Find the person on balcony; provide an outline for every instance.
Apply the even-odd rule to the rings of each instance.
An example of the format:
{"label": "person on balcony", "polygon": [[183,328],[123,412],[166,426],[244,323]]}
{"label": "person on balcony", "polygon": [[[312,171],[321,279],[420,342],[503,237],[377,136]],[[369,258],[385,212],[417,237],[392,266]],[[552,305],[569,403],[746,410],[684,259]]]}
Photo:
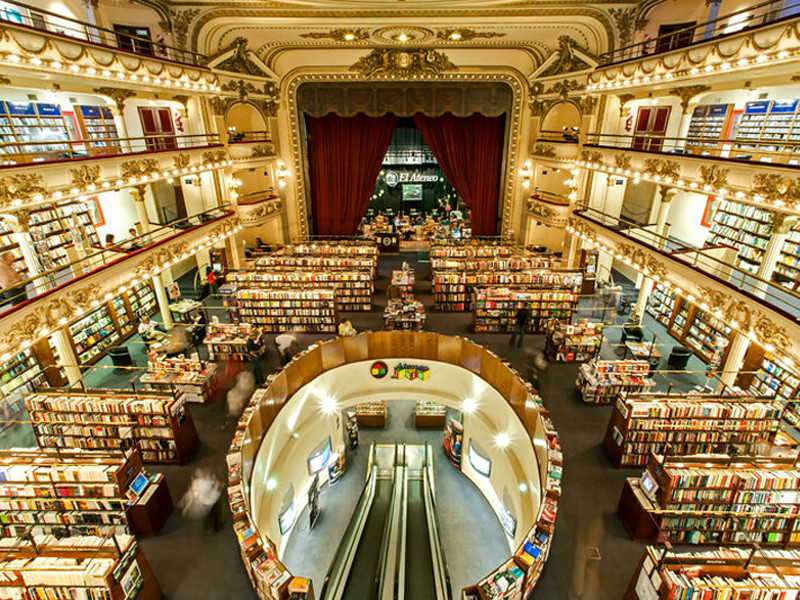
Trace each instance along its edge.
{"label": "person on balcony", "polygon": [[27,299],[25,286],[20,283],[24,281],[24,276],[17,272],[13,265],[16,258],[11,252],[4,252],[0,257],[0,291],[0,304],[11,303],[12,306],[16,306]]}

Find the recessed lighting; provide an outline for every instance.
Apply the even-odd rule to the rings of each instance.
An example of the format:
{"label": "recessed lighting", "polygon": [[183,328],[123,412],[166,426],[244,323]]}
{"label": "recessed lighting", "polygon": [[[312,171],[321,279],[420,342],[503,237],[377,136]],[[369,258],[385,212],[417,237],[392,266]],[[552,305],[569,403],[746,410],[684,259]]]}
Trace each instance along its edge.
{"label": "recessed lighting", "polygon": [[511,440],[509,434],[505,432],[500,432],[495,435],[495,441],[496,445],[500,448],[505,448],[509,446]]}
{"label": "recessed lighting", "polygon": [[460,40],[462,36],[460,33],[461,32],[454,32],[449,35],[450,39],[455,41]]}
{"label": "recessed lighting", "polygon": [[356,37],[354,33],[347,33],[344,35],[344,39],[347,41],[351,41],[355,40]]}
{"label": "recessed lighting", "polygon": [[468,398],[463,401],[462,407],[462,411],[467,414],[473,413],[477,408],[477,401],[473,398]]}
{"label": "recessed lighting", "polygon": [[397,36],[397,40],[401,42],[405,42],[408,41],[409,38],[407,34],[403,33],[402,33]]}

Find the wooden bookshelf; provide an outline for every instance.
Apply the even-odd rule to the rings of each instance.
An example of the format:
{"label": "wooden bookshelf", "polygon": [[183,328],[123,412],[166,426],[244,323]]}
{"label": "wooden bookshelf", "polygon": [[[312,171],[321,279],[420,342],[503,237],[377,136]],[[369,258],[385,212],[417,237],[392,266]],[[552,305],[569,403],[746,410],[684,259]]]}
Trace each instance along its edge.
{"label": "wooden bookshelf", "polygon": [[262,328],[268,332],[299,331],[321,333],[335,333],[338,320],[335,298],[335,291],[331,289],[298,290],[286,289],[264,288],[265,289],[241,289],[236,292],[236,301],[239,316],[242,320]]}
{"label": "wooden bookshelf", "polygon": [[417,400],[415,403],[415,426],[422,428],[444,428],[446,422],[447,408],[443,405],[429,401]]}
{"label": "wooden bookshelf", "polygon": [[319,287],[335,289],[337,309],[346,312],[371,310],[371,298],[373,291],[373,278],[370,270],[336,270],[299,269],[295,271],[274,272],[269,270],[241,271],[231,271],[226,274],[226,281],[242,289],[311,289]]}
{"label": "wooden bookshelf", "polygon": [[378,400],[356,404],[354,409],[359,427],[384,427],[386,422],[387,414],[387,400]]}
{"label": "wooden bookshelf", "polygon": [[597,404],[612,404],[620,393],[640,393],[649,391],[656,383],[648,377],[650,370],[649,361],[627,360],[615,361],[595,360],[580,366],[576,385],[582,396],[583,402]]}
{"label": "wooden bookshelf", "polygon": [[783,547],[800,545],[800,472],[796,468],[796,457],[763,456],[757,457],[704,454],[699,456],[664,457],[650,456],[645,473],[658,487],[648,495],[643,479],[631,478],[626,482],[620,502],[618,513],[629,532],[642,532],[640,525],[644,514],[652,521],[656,536],[651,539],[634,538],[639,541],[721,545],[754,544]]}
{"label": "wooden bookshelf", "polygon": [[188,460],[198,444],[197,432],[183,397],[176,398],[170,393],[147,392],[131,393],[121,390],[95,390],[81,392],[70,389],[53,389],[26,396],[25,403],[39,445],[44,448],[116,449],[134,447],[140,451],[144,462],[182,464]]}
{"label": "wooden bookshelf", "polygon": [[159,600],[162,593],[148,562],[134,537],[129,535],[71,537],[60,539],[51,535],[40,535],[30,538],[4,539],[0,545],[0,596],[7,598],[34,599],[43,598],[76,598],[108,600]]}
{"label": "wooden bookshelf", "polygon": [[770,211],[758,208],[754,206],[732,201],[722,200],[715,213],[709,236],[706,243],[707,246],[728,245],[738,249],[738,267],[755,275],[761,262],[773,228],[774,214]]}
{"label": "wooden bookshelf", "polygon": [[530,315],[526,328],[527,333],[542,333],[550,320],[554,319],[562,323],[570,323],[578,305],[579,296],[574,285],[559,289],[555,286],[546,290],[531,288],[521,286],[517,288],[497,287],[476,287],[473,311],[473,330],[477,333],[483,332],[510,333],[514,331],[517,311],[527,307]]}
{"label": "wooden bookshelf", "polygon": [[608,456],[616,467],[644,466],[649,459],[650,454],[687,455],[700,453],[725,451],[731,446],[741,453],[754,453],[761,444],[770,443],[780,428],[783,406],[771,400],[746,397],[649,393],[623,393],[618,396],[605,433],[604,444]]}
{"label": "wooden bookshelf", "polygon": [[90,214],[88,205],[83,202],[69,201],[65,203],[46,205],[31,212],[29,230],[33,247],[42,268],[46,270],[65,265],[70,262],[67,247],[75,246],[87,253],[92,246],[100,246],[100,240]]}
{"label": "wooden bookshelf", "polygon": [[589,322],[584,319],[575,324],[552,322],[545,328],[546,336],[545,352],[549,360],[557,362],[585,362],[593,359],[599,351],[602,341],[603,324],[598,322]]}
{"label": "wooden bookshelf", "polygon": [[793,550],[780,550],[756,548],[742,548],[725,546],[706,550],[677,550],[648,546],[644,551],[624,596],[623,600],[639,600],[646,598],[665,600],[672,598],[701,598],[705,600],[770,600],[774,598],[792,598],[800,586],[800,552]]}
{"label": "wooden bookshelf", "polygon": [[377,260],[369,257],[353,257],[323,256],[280,254],[271,254],[257,257],[254,262],[255,268],[261,270],[267,269],[272,272],[276,272],[304,270],[310,270],[318,272],[332,270],[344,270],[348,271],[355,270],[368,270],[374,279],[376,271]]}

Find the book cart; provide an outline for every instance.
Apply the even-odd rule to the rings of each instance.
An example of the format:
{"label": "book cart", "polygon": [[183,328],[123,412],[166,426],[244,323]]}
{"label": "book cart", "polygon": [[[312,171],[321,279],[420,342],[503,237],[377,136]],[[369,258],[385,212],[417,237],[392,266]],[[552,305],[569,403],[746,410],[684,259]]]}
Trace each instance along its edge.
{"label": "book cart", "polygon": [[198,439],[194,424],[185,400],[170,393],[150,392],[133,393],[122,390],[88,390],[84,392],[66,388],[41,391],[26,397],[25,402],[37,441],[42,448],[116,449],[134,447],[138,449],[145,463],[185,463],[196,449]]}
{"label": "book cart", "polygon": [[603,323],[592,322],[582,319],[575,324],[563,323],[551,320],[547,325],[545,330],[546,334],[545,353],[549,360],[557,362],[585,362],[593,359],[599,352],[602,342]]}
{"label": "book cart", "polygon": [[373,291],[373,278],[371,272],[367,270],[305,270],[299,269],[294,271],[280,271],[276,272],[264,270],[248,271],[231,271],[226,274],[226,281],[241,289],[278,289],[307,290],[321,287],[334,289],[338,311],[350,312],[371,310],[371,298]]}
{"label": "book cart", "polygon": [[576,386],[580,392],[584,402],[598,404],[610,404],[616,401],[618,393],[638,393],[647,392],[655,385],[655,381],[649,378],[650,367],[648,361],[629,360],[615,361],[599,360],[595,359],[589,363],[580,366]]}
{"label": "book cart", "polygon": [[141,456],[134,448],[124,451],[81,451],[69,449],[31,449],[0,450],[0,538],[25,535],[88,536],[118,535],[131,533],[144,536],[155,535],[163,526],[172,510],[172,500],[163,474],[148,474],[144,471]]}
{"label": "book cart", "polygon": [[722,545],[754,544],[783,547],[800,545],[800,472],[797,468],[795,456],[731,456],[723,454],[705,454],[694,456],[662,457],[651,455],[644,475],[639,478],[628,478],[622,492],[617,512],[635,541]]}
{"label": "book cart", "polygon": [[644,466],[652,453],[659,454],[684,455],[723,451],[733,446],[742,454],[754,453],[761,445],[770,444],[780,429],[783,406],[769,399],[708,395],[648,393],[622,393],[617,398],[604,437],[604,444],[607,454],[616,467]]}
{"label": "book cart", "polygon": [[701,598],[705,600],[771,600],[776,598],[795,599],[800,591],[800,552],[793,550],[752,547],[748,548],[725,546],[713,549],[695,550],[673,550],[671,546],[663,547],[647,546],[644,551],[625,594],[623,600],[669,600],[675,598]]}

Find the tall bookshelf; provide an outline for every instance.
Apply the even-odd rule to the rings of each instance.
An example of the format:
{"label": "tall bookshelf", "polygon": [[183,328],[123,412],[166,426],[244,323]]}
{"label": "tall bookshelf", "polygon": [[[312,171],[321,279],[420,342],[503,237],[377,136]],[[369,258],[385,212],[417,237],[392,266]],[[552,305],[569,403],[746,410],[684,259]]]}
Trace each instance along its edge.
{"label": "tall bookshelf", "polygon": [[374,279],[377,261],[371,257],[353,256],[323,256],[282,254],[278,253],[257,257],[254,262],[256,269],[267,269],[272,272],[281,271],[295,271],[303,269],[318,271],[343,270],[347,271],[356,270],[368,270]]}
{"label": "tall bookshelf", "polygon": [[550,318],[565,323],[571,322],[574,313],[577,309],[579,297],[573,286],[562,289],[552,288],[546,291],[539,289],[492,287],[476,287],[473,313],[473,329],[476,333],[483,332],[510,333],[514,330],[516,312],[523,308],[528,308],[530,316],[525,330],[530,333],[542,333]]}
{"label": "tall bookshelf", "polygon": [[100,246],[100,240],[90,214],[88,204],[81,202],[68,202],[61,204],[54,204],[30,212],[30,236],[34,249],[43,269],[50,269],[67,264],[70,260],[67,251],[67,247],[76,246],[84,251],[88,251],[91,246]]}
{"label": "tall bookshelf", "polygon": [[332,288],[336,290],[336,303],[339,311],[369,311],[371,307],[371,297],[373,290],[373,278],[370,270],[318,270],[314,269],[280,272],[263,270],[249,271],[229,271],[226,276],[226,281],[235,285],[239,288],[256,289],[312,289],[317,287]]}
{"label": "tall bookshelf", "polygon": [[701,598],[705,600],[766,600],[795,597],[800,584],[798,569],[800,562],[800,552],[793,550],[761,548],[744,548],[728,546],[701,550],[677,550],[650,546],[646,547],[624,596],[623,600],[686,598]]}
{"label": "tall bookshelf", "polygon": [[[723,320],[695,307],[691,307],[694,311],[688,326],[684,331],[683,342],[698,354],[708,363],[714,354],[718,339],[728,340],[732,334],[732,330]],[[722,355],[722,362],[727,351],[727,346]]]}
{"label": "tall bookshelf", "polygon": [[[796,467],[796,457],[705,455],[697,456],[667,457],[650,456],[644,478],[628,478],[617,510],[628,530],[639,541],[661,541],[679,544],[749,545],[754,544],[783,547],[800,545],[800,471]],[[649,517],[652,529],[642,528],[642,521]]]}
{"label": "tall bookshelf", "polygon": [[550,257],[540,256],[515,256],[473,257],[448,257],[431,259],[431,270],[436,271],[448,269],[454,269],[464,271],[486,271],[490,270],[515,271],[545,269],[550,269],[555,266],[556,260]]}
{"label": "tall bookshelf", "polygon": [[649,378],[650,368],[648,361],[629,360],[613,361],[595,359],[589,363],[580,365],[576,386],[580,392],[584,402],[595,404],[612,404],[620,393],[638,393],[647,392],[655,385],[655,381]]}
{"label": "tall bookshelf", "polygon": [[236,292],[236,301],[239,315],[242,320],[260,327],[269,332],[298,331],[322,333],[335,333],[337,323],[337,314],[334,289],[299,290],[266,288],[264,289],[241,289]]}
{"label": "tall bookshelf", "polygon": [[88,147],[93,150],[102,149],[106,153],[115,153],[120,151],[119,142],[109,141],[120,138],[118,132],[113,114],[110,108],[103,106],[97,106],[77,105],[75,111],[79,125],[83,133]]}
{"label": "tall bookshelf", "polygon": [[433,272],[432,289],[437,311],[459,311],[472,310],[473,293],[477,287],[517,287],[531,290],[535,289],[548,290],[556,289],[571,292],[578,295],[582,280],[582,274],[578,271],[553,271],[542,269],[540,270],[506,271],[491,270],[483,271],[444,270]]}
{"label": "tall bookshelf", "polygon": [[691,138],[686,145],[689,150],[696,154],[707,153],[707,148],[717,146],[720,138],[724,136],[728,129],[733,110],[733,104],[714,104],[696,106],[691,116],[686,138]]}
{"label": "tall bookshelf", "polygon": [[80,364],[92,364],[101,358],[107,348],[116,344],[122,339],[111,313],[111,308],[105,303],[96,309],[69,325],[69,332]]}
{"label": "tall bookshelf", "polygon": [[750,205],[726,200],[720,202],[715,214],[706,245],[730,245],[738,250],[738,268],[752,273],[756,273],[761,262],[772,231],[774,216],[772,212]]}
{"label": "tall bookshelf", "polygon": [[791,229],[784,244],[773,274],[773,280],[790,289],[797,290],[800,283],[800,224]]}
{"label": "tall bookshelf", "polygon": [[669,290],[659,283],[654,286],[644,310],[669,330],[672,323],[674,311],[677,296],[674,291]]}
{"label": "tall bookshelf", "polygon": [[25,600],[74,598],[79,599],[125,600],[158,600],[162,594],[154,575],[135,537],[129,535],[68,537],[60,539],[52,535],[40,535],[35,537],[0,540],[0,597]]}
{"label": "tall bookshelf", "polygon": [[[33,160],[44,160],[70,150],[70,146],[66,144],[51,143],[70,139],[69,127],[59,105],[46,103],[12,102],[0,102],[0,129],[5,143],[20,143],[20,145],[5,147],[3,151],[8,154],[35,154],[40,153],[46,155]],[[11,163],[31,161],[28,157],[15,157]],[[34,142],[49,142],[39,145]]]}
{"label": "tall bookshelf", "polygon": [[471,258],[482,258],[509,257],[518,252],[518,249],[502,242],[477,239],[470,239],[461,241],[448,240],[444,241],[435,240],[431,242],[430,253],[431,260],[437,259],[454,258],[466,259]]}
{"label": "tall bookshelf", "polygon": [[96,390],[81,392],[69,389],[43,391],[27,396],[25,402],[37,441],[42,448],[116,449],[134,447],[138,449],[145,463],[185,463],[197,447],[198,439],[192,418],[184,399],[168,393],[150,392],[130,393],[120,390]]}
{"label": "tall bookshelf", "polygon": [[8,221],[0,218],[0,254],[7,252],[11,252],[15,259],[12,265],[14,269],[24,277],[28,277],[28,269],[17,240],[15,238],[12,226]]}
{"label": "tall bookshelf", "polygon": [[[734,147],[737,154],[749,150],[757,153],[766,150],[778,152],[797,152],[796,147],[780,144],[785,141],[796,142],[800,141],[800,118],[798,118],[798,99],[782,99],[780,100],[759,100],[746,103],[744,111],[735,135],[737,142]],[[761,158],[762,161],[771,162],[770,158]],[[758,146],[747,142],[761,142]]]}
{"label": "tall bookshelf", "polygon": [[743,397],[649,393],[621,393],[617,399],[605,433],[604,444],[608,456],[617,467],[643,466],[651,454],[682,455],[724,451],[731,447],[744,454],[756,452],[762,444],[770,443],[779,430],[783,409],[782,404],[766,399]]}

